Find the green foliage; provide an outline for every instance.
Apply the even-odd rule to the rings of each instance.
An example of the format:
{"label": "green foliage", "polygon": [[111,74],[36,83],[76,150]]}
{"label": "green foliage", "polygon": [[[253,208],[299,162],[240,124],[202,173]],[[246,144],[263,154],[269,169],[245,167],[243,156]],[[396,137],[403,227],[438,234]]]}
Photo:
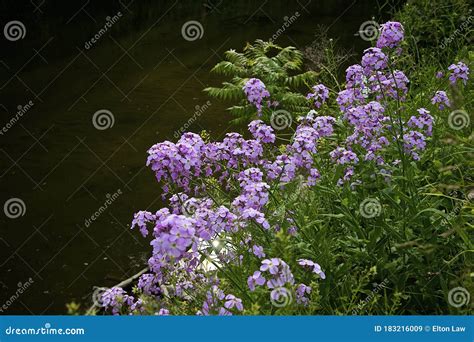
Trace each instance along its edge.
{"label": "green foliage", "polygon": [[[232,50],[225,52],[225,60],[217,64],[211,71],[229,78],[231,81],[223,82],[221,87],[209,87],[204,89],[211,97],[226,101],[237,103],[227,109],[236,117],[235,123],[247,122],[256,117],[257,113],[256,107],[247,102],[242,88],[249,79],[255,77],[263,81],[271,95],[271,100],[279,102],[278,109],[284,109],[296,117],[307,113],[307,101],[301,90],[310,88],[316,80],[317,74],[313,71],[302,72],[303,60],[303,53],[291,46],[283,48],[273,43],[257,40],[253,45],[247,44],[242,53]],[[264,120],[269,120],[273,110],[264,105],[262,116]]]}
{"label": "green foliage", "polygon": [[[464,39],[459,41],[457,51],[450,46],[446,55],[439,54],[437,46],[458,22],[458,11],[465,10],[464,1],[444,0],[454,12],[451,18],[438,17],[446,8],[440,9],[426,1],[410,2],[398,16],[404,19],[408,40],[403,47],[411,51],[423,51],[424,57],[408,53],[390,59],[396,67],[405,71],[410,81],[410,90],[406,102],[384,101],[385,114],[405,122],[420,108],[427,108],[435,119],[434,130],[419,161],[413,161],[395,147],[401,137],[393,136],[393,148],[386,150],[384,171],[374,162],[361,160],[355,171],[357,182],[336,185],[346,166],[335,164],[329,155],[351,132],[338,115],[339,111],[333,95],[317,114],[336,116],[338,120],[333,136],[319,142],[313,160],[322,177],[315,186],[306,186],[303,176],[285,184],[271,183],[268,202],[263,211],[273,230],[266,230],[254,222],[235,232],[223,232],[218,236],[241,262],[216,263],[213,271],[206,273],[206,277],[220,278],[219,288],[242,299],[246,314],[354,314],[358,315],[417,314],[469,314],[473,311],[471,301],[460,307],[450,305],[449,291],[461,286],[473,294],[474,212],[474,137],[471,123],[454,128],[450,112],[456,110],[474,113],[474,90],[471,79],[467,84],[450,85],[446,77],[439,79],[435,75],[438,70],[446,71],[448,65],[461,60],[474,70],[474,53]],[[240,119],[245,120],[256,115],[256,109],[245,102],[242,86],[248,78],[256,77],[264,81],[273,98],[280,101],[282,108],[297,114],[306,114],[310,108],[299,88],[313,84],[317,74],[313,72],[298,74],[302,65],[302,54],[292,47],[284,48],[258,40],[254,45],[248,45],[242,54],[230,49],[226,54],[226,59],[212,70],[232,79],[220,88],[206,88],[210,96],[238,103],[229,109]],[[280,258],[287,262],[297,281],[312,287],[307,307],[296,302],[295,286],[289,286],[291,300],[283,306],[272,305],[267,287],[258,287],[252,292],[247,286],[247,278],[259,269],[261,260],[251,253],[249,235],[252,244],[263,246],[267,258]],[[198,285],[181,300],[165,294],[157,300],[135,290],[135,294],[143,300],[145,313],[154,313],[164,307],[176,314],[193,314],[200,310],[208,289]],[[219,181],[211,177],[199,176],[192,185],[205,185],[206,193],[216,204],[228,207],[240,193],[240,186],[234,175],[242,171],[241,166],[229,167],[223,164],[229,184],[224,188]],[[327,277],[323,280],[296,264],[301,257],[319,262]],[[437,90],[446,90],[452,105],[450,109],[441,110],[429,101]],[[285,148],[272,145],[264,156],[270,160]],[[211,246],[203,255],[202,262],[213,251]],[[442,32],[436,32],[434,24],[440,22]],[[427,45],[420,39],[430,27],[426,37]],[[177,277],[171,283],[177,285],[182,280]],[[331,65],[328,70],[336,70],[337,66]],[[418,11],[427,11],[423,18]],[[402,164],[392,163],[400,159]],[[281,141],[288,142],[280,135]]]}
{"label": "green foliage", "polygon": [[395,15],[395,19],[401,22],[404,26],[409,50],[409,54],[414,56],[417,62],[425,61],[428,59],[432,59],[442,64],[448,63],[454,60],[460,50],[472,43],[473,36],[474,18],[472,11],[472,3],[468,0],[438,0],[435,2],[423,0],[409,0],[403,8]]}

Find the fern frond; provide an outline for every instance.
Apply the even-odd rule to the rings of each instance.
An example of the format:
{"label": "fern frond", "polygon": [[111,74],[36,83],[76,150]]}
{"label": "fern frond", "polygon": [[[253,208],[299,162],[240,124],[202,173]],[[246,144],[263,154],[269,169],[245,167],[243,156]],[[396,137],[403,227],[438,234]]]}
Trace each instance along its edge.
{"label": "fern frond", "polygon": [[215,87],[209,87],[204,89],[204,90],[209,96],[223,100],[228,101],[237,100],[242,99],[242,98],[244,94],[242,88],[234,84],[226,82],[224,82],[223,87],[219,88]]}
{"label": "fern frond", "polygon": [[211,71],[212,72],[223,75],[228,76],[238,75],[244,78],[247,73],[247,70],[243,67],[237,65],[231,62],[227,61],[221,61],[212,68]]}
{"label": "fern frond", "polygon": [[315,72],[310,70],[301,74],[294,75],[289,77],[285,80],[285,84],[286,84],[293,87],[298,87],[305,84],[309,84],[311,85],[315,83],[317,79],[318,74]]}
{"label": "fern frond", "polygon": [[224,53],[226,59],[230,62],[238,66],[243,67],[247,65],[248,64],[248,60],[244,55],[244,54],[237,52],[233,49],[230,49]]}

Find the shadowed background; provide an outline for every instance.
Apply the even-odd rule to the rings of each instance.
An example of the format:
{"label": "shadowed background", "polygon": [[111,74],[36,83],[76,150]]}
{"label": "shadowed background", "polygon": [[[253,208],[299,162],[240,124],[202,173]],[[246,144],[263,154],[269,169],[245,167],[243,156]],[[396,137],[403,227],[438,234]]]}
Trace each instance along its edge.
{"label": "shadowed background", "polygon": [[[145,167],[146,150],[156,142],[175,139],[176,133],[194,116],[188,131],[199,132],[205,128],[216,140],[231,129],[225,103],[212,102],[202,91],[204,87],[217,85],[223,80],[209,72],[229,48],[241,50],[248,41],[271,38],[288,18],[298,12],[299,16],[275,42],[281,46],[291,45],[301,48],[311,44],[318,25],[325,26],[341,47],[360,52],[370,44],[355,35],[362,23],[393,9],[374,1],[310,1],[159,1],[63,1],[34,0],[28,1],[0,1],[1,29],[10,21],[19,20],[25,27],[25,37],[11,42],[3,33],[0,38],[0,128],[6,128],[0,136],[0,207],[10,199],[19,199],[25,204],[18,218],[10,218],[0,210],[0,305],[8,304],[1,314],[59,314],[65,312],[65,303],[72,301],[90,303],[93,286],[111,286],[141,269],[146,263],[150,250],[147,241],[128,228],[135,211],[147,209],[154,212],[162,207],[160,188],[149,169]],[[184,40],[181,27],[190,20],[197,20],[203,27],[202,38],[192,41]],[[92,121],[95,112],[106,109],[110,120],[107,129],[97,129]],[[100,33],[108,21],[113,23],[105,33]],[[19,110],[25,113],[12,123]],[[95,43],[90,43],[95,34],[100,36]],[[29,284],[19,296],[17,290]]]}

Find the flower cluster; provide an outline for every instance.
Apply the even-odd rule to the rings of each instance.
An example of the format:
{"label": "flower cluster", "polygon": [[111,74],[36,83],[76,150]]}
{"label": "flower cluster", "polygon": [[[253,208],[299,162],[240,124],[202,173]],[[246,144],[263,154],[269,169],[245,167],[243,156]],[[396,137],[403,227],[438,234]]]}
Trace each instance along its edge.
{"label": "flower cluster", "polygon": [[215,285],[206,293],[206,299],[204,302],[201,310],[197,312],[197,315],[201,315],[206,316],[211,315],[228,316],[232,315],[232,310],[243,311],[244,307],[243,308],[242,300],[238,298],[231,294],[226,295],[224,292]]}
{"label": "flower cluster", "polygon": [[[254,272],[253,275],[248,278],[247,283],[250,291],[255,291],[256,287],[266,285],[267,288],[271,290],[270,296],[271,300],[278,301],[282,294],[280,290],[286,286],[291,286],[295,283],[293,275],[287,263],[279,258],[263,259],[259,270]],[[300,288],[300,295],[301,302],[304,302],[304,293],[310,293],[305,290],[302,294]]]}
{"label": "flower cluster", "polygon": [[140,299],[136,300],[133,296],[128,295],[122,288],[117,287],[113,287],[108,289],[102,294],[100,298],[101,306],[107,309],[111,310],[113,315],[119,315],[122,307],[127,307],[133,312],[138,312],[142,310],[142,302]]}
{"label": "flower cluster", "polygon": [[450,101],[445,91],[437,91],[431,100],[432,105],[433,104],[438,104],[439,111],[440,110],[444,110],[446,105],[446,107],[450,107],[451,106]]}
{"label": "flower cluster", "polygon": [[325,279],[326,277],[325,273],[322,270],[319,264],[318,264],[311,260],[305,259],[299,259],[298,262],[299,265],[305,268],[309,269],[314,273],[318,275],[321,279]]}
{"label": "flower cluster", "polygon": [[262,103],[264,98],[270,97],[270,94],[266,88],[265,84],[260,80],[256,78],[250,78],[245,84],[243,88],[244,92],[247,97],[248,102],[256,106],[259,115],[261,115],[262,109]]}
{"label": "flower cluster", "polygon": [[364,72],[366,76],[369,76],[372,72],[382,70],[387,68],[388,64],[388,57],[383,53],[381,49],[377,48],[367,48],[364,52],[361,62],[361,66],[363,67]]}
{"label": "flower cluster", "polygon": [[263,121],[259,120],[253,120],[249,125],[249,130],[252,134],[255,139],[261,142],[266,143],[274,143],[276,138],[272,127],[264,124]]}
{"label": "flower cluster", "polygon": [[433,129],[433,117],[431,116],[429,111],[424,108],[420,108],[418,110],[419,116],[412,116],[407,123],[407,127],[418,129],[418,131],[413,130],[409,131],[403,135],[404,148],[407,153],[412,156],[414,160],[420,160],[419,152],[424,150],[426,146],[426,136],[431,136]]}
{"label": "flower cluster", "polygon": [[[406,109],[410,81],[403,72],[393,67],[398,57],[390,49],[399,48],[404,36],[403,25],[394,21],[383,25],[376,47],[365,50],[360,64],[351,65],[346,71],[346,86],[338,94],[336,101],[341,111],[340,116],[319,115],[314,109],[299,118],[294,133],[285,145],[275,146],[277,137],[273,129],[261,120],[254,120],[247,126],[252,136],[248,139],[238,133],[227,133],[222,141],[208,142],[195,133],[184,133],[176,143],[167,141],[156,144],[149,149],[147,162],[162,185],[164,198],[169,200],[170,206],[154,212],[140,211],[133,216],[132,228],[138,228],[143,237],[151,237],[152,254],[148,261],[150,271],[140,276],[136,290],[144,296],[136,299],[117,287],[107,290],[102,297],[103,305],[115,314],[143,312],[144,300],[151,298],[156,302],[154,313],[160,315],[176,314],[172,306],[181,301],[199,315],[228,315],[241,313],[261,291],[269,290],[271,301],[278,301],[282,289],[295,294],[297,304],[307,306],[313,288],[300,282],[299,275],[325,280],[327,276],[319,264],[309,259],[287,258],[283,261],[273,241],[301,241],[306,229],[293,209],[285,206],[285,197],[278,198],[278,191],[296,184],[306,189],[322,182],[322,186],[316,190],[324,190],[328,183],[337,183],[327,173],[335,173],[338,185],[350,184],[351,188],[363,182],[361,168],[373,168],[386,179],[409,157],[418,161],[433,133],[434,118],[426,108],[419,108],[415,114]],[[251,77],[243,88],[249,103],[256,106],[259,116],[263,108],[263,101],[271,96],[261,80]],[[329,88],[319,83],[307,97],[319,108],[329,101]],[[449,67],[451,83],[468,80],[469,69],[460,62]],[[440,110],[452,106],[445,91],[439,90],[430,101]],[[244,270],[244,276],[233,276],[236,269]],[[281,213],[271,213],[275,207],[282,208]],[[278,137],[282,142],[287,138],[283,135]],[[249,294],[244,285],[246,277]],[[325,170],[322,181],[320,171]],[[395,152],[397,159],[391,160]]]}
{"label": "flower cluster", "polygon": [[449,77],[449,79],[452,84],[456,84],[458,80],[461,80],[465,86],[467,82],[469,77],[469,69],[466,64],[462,62],[458,62],[457,64],[453,64],[448,67],[448,70],[452,72],[451,73]]}
{"label": "flower cluster", "polygon": [[312,87],[313,91],[313,93],[311,93],[307,94],[306,98],[309,99],[313,99],[316,108],[320,108],[323,103],[329,98],[329,91],[327,87],[322,84],[319,84]]}
{"label": "flower cluster", "polygon": [[381,25],[381,32],[376,44],[377,48],[393,48],[398,47],[401,42],[403,41],[404,37],[404,29],[401,23],[397,22],[389,22]]}

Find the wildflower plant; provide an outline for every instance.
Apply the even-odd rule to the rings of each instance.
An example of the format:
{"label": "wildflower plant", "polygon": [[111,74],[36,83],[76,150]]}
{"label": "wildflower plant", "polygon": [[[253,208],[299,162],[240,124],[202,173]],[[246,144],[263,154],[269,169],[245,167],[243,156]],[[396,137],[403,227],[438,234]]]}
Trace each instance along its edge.
{"label": "wildflower plant", "polygon": [[[285,71],[298,69],[300,61],[295,49],[279,48],[277,57],[266,57],[270,44],[259,42],[242,54],[231,51],[227,53],[228,60],[216,68],[236,77],[221,90],[207,90],[213,95],[248,101],[235,109],[237,113],[251,108],[262,117],[248,124],[251,137],[247,138],[238,133],[229,133],[220,141],[208,141],[193,133],[184,133],[177,142],[164,141],[153,146],[148,151],[147,164],[155,174],[170,205],[155,212],[141,211],[135,214],[131,227],[150,240],[149,272],[141,276],[133,295],[114,287],[103,295],[103,306],[113,314],[202,315],[269,314],[353,314],[363,310],[372,314],[411,313],[447,313],[451,308],[442,301],[444,290],[468,277],[467,257],[473,248],[466,229],[472,226],[472,203],[463,199],[463,207],[458,211],[459,222],[446,228],[443,210],[466,196],[468,188],[461,184],[459,196],[449,195],[443,187],[434,185],[443,175],[432,168],[440,165],[448,150],[463,155],[468,149],[466,145],[446,147],[443,139],[449,129],[447,110],[459,105],[450,98],[452,93],[470,94],[469,67],[461,60],[446,69],[447,75],[438,79],[434,72],[428,87],[411,90],[409,76],[402,71],[404,28],[398,21],[383,24],[376,46],[365,50],[360,63],[347,68],[345,88],[333,95],[324,84],[314,84],[309,95],[301,94],[305,104],[305,114],[299,116],[290,139],[276,131],[264,121],[269,101],[286,102],[280,90],[295,81]],[[383,282],[384,286],[374,292],[371,285]],[[464,173],[464,165],[458,165],[455,172]],[[275,70],[275,79],[267,78]]]}
{"label": "wildflower plant", "polygon": [[283,48],[275,43],[258,40],[253,44],[247,44],[242,53],[231,49],[225,53],[225,60],[217,64],[211,71],[224,76],[231,77],[230,81],[223,82],[222,87],[209,87],[203,90],[212,97],[222,100],[238,102],[227,109],[237,118],[233,122],[238,123],[247,122],[256,117],[262,118],[268,121],[275,110],[284,110],[298,115],[306,113],[307,105],[307,100],[298,90],[302,87],[309,87],[316,79],[316,72],[310,70],[303,72],[303,53],[291,46]]}

